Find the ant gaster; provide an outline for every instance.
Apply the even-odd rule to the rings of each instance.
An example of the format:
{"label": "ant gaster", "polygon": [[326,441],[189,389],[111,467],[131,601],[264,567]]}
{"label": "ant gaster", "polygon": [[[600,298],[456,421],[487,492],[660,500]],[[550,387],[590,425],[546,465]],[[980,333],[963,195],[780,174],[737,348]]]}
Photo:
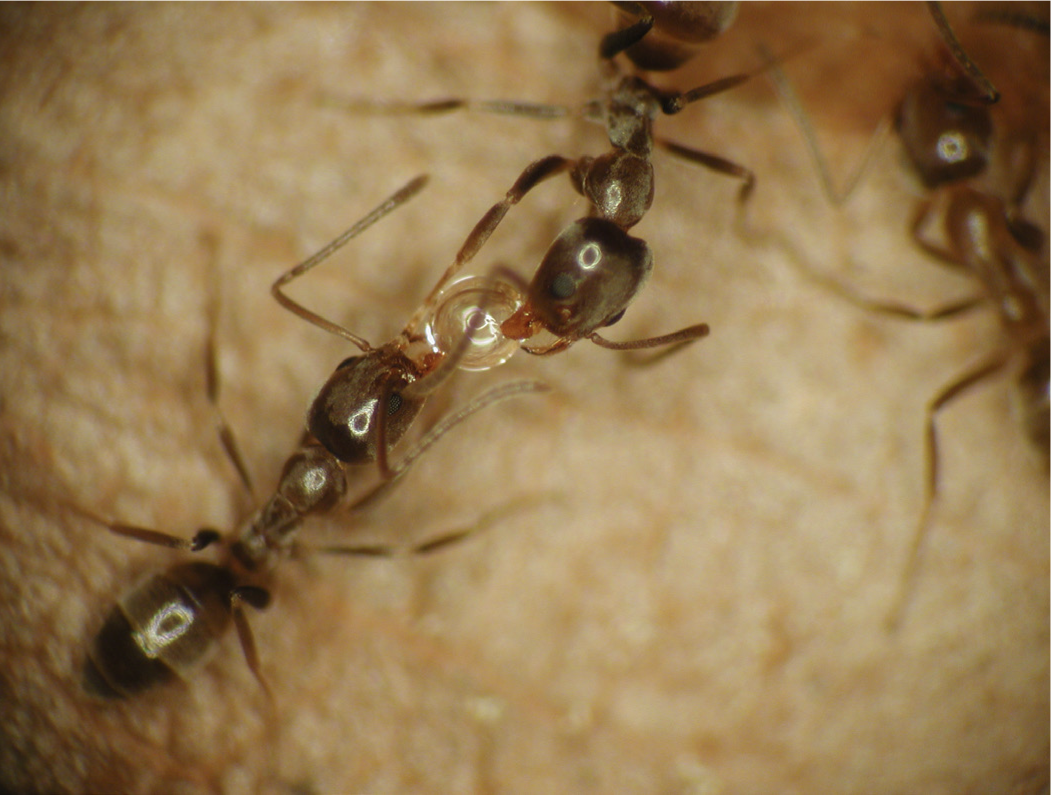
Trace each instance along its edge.
{"label": "ant gaster", "polygon": [[613,2],[617,8],[616,21],[618,30],[605,36],[600,46],[600,57],[611,58],[621,51],[640,69],[651,71],[670,71],[682,65],[697,53],[699,44],[712,40],[728,29],[736,18],[739,2]]}
{"label": "ant gaster", "polygon": [[[116,604],[93,642],[85,667],[85,683],[90,692],[107,697],[128,697],[178,677],[185,678],[200,664],[233,623],[248,666],[266,690],[244,605],[262,610],[269,604],[268,582],[277,563],[296,553],[295,532],[306,517],[324,513],[341,503],[348,492],[348,464],[380,462],[381,481],[349,506],[352,510],[370,502],[402,476],[417,458],[454,427],[483,408],[518,395],[547,390],[543,384],[527,381],[511,382],[489,389],[460,409],[442,418],[393,466],[386,461],[389,449],[402,437],[436,384],[451,372],[466,349],[466,341],[442,356],[429,349],[420,363],[405,356],[406,345],[391,343],[341,363],[319,394],[308,414],[308,431],[298,449],[287,460],[273,494],[255,514],[227,538],[213,529],[202,529],[188,540],[150,529],[106,520],[80,508],[74,510],[116,533],[139,541],[195,552],[218,543],[221,549],[219,563],[183,562],[149,577]],[[328,330],[340,328],[298,306],[280,292],[281,286],[313,266],[421,190],[426,180],[421,177],[409,183],[322,251],[279,278],[272,289],[284,305]],[[225,450],[250,491],[250,481],[229,427],[220,418],[220,434]],[[396,549],[380,545],[328,547],[319,551],[353,555],[390,556]],[[213,347],[209,344],[207,362],[209,402],[217,409],[218,388]],[[463,531],[410,547],[409,553],[429,553],[465,536]],[[474,332],[468,322],[465,340]],[[356,340],[348,331],[340,335]]]}

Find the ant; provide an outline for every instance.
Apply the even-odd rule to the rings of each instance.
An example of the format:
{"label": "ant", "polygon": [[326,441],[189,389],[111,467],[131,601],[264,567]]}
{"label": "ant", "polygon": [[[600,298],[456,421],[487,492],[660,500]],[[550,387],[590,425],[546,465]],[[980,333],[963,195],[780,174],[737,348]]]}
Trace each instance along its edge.
{"label": "ant", "polygon": [[[115,605],[93,643],[84,668],[86,689],[109,699],[130,697],[176,678],[186,678],[234,624],[247,665],[269,697],[270,692],[263,675],[245,608],[266,609],[271,599],[267,585],[278,562],[301,552],[293,536],[306,517],[332,511],[348,494],[348,464],[380,463],[380,482],[348,506],[351,511],[365,506],[393,485],[422,454],[453,428],[487,406],[523,394],[546,391],[546,385],[529,381],[508,382],[490,389],[436,423],[393,465],[388,462],[389,451],[401,438],[433,389],[454,369],[466,349],[466,341],[444,355],[431,350],[419,363],[403,355],[410,335],[376,349],[343,329],[336,332],[359,343],[367,355],[344,361],[322,389],[308,414],[308,430],[296,451],[287,459],[273,494],[253,516],[228,537],[211,528],[201,529],[189,540],[152,529],[107,520],[78,507],[73,510],[123,537],[195,553],[214,545],[220,546],[219,563],[182,562],[149,577]],[[323,250],[281,276],[273,285],[273,293],[296,313],[329,330],[341,328],[309,312],[281,293],[281,286],[307,270],[417,193],[427,180],[421,176],[403,187]],[[211,334],[206,355],[207,398],[219,416],[219,434],[225,451],[250,493],[252,486],[232,433],[218,411],[218,378]],[[345,555],[392,556],[397,549],[386,545],[330,546],[317,551]],[[428,554],[467,536],[468,529],[410,546],[409,554]],[[469,322],[465,340],[473,333]]]}
{"label": "ant", "polygon": [[[859,296],[848,288],[817,277],[842,297],[864,308],[911,320],[935,321],[953,318],[980,307],[992,307],[1003,331],[1000,345],[942,387],[927,402],[924,424],[924,452],[925,464],[923,506],[908,550],[899,592],[887,620],[888,629],[895,632],[904,618],[921,564],[933,508],[938,495],[940,468],[936,420],[941,411],[964,392],[1020,362],[1016,385],[1028,437],[1047,462],[1049,427],[1049,377],[1048,262],[1044,232],[1022,216],[1022,207],[1037,172],[1033,141],[1015,142],[996,130],[990,106],[1001,96],[983,74],[980,79],[965,65],[971,63],[954,36],[938,23],[955,62],[965,72],[935,70],[909,88],[897,109],[893,124],[910,167],[929,195],[917,205],[909,231],[916,245],[930,258],[972,277],[978,294],[928,311]],[[825,190],[834,205],[844,202],[850,191],[837,197],[810,124],[782,73],[774,67],[770,76],[802,133]],[[989,184],[992,155],[999,148],[1013,184],[1006,193]],[[928,4],[937,22],[942,11],[937,4]]]}
{"label": "ant", "polygon": [[[590,215],[569,224],[551,244],[529,284],[504,267],[497,270],[510,284],[493,291],[492,301],[507,308],[503,320],[486,319],[494,336],[517,342],[528,354],[543,355],[560,352],[583,338],[613,350],[632,350],[688,343],[709,334],[707,324],[697,324],[666,335],[624,342],[609,341],[598,331],[617,322],[646,282],[654,265],[649,244],[628,234],[651,207],[654,195],[654,172],[650,160],[655,144],[693,162],[742,181],[738,199],[743,203],[753,191],[756,179],[750,170],[723,158],[654,137],[653,124],[659,115],[674,115],[692,103],[736,87],[753,76],[741,73],[682,92],[659,89],[636,75],[622,75],[614,59],[621,51],[638,58],[651,69],[671,69],[686,60],[690,43],[716,37],[734,19],[734,4],[673,3],[651,10],[648,4],[620,3],[621,9],[642,15],[639,21],[604,37],[599,52],[608,88],[605,98],[585,104],[582,117],[605,125],[611,148],[605,154],[575,158],[551,154],[528,165],[502,199],[491,207],[471,231],[449,268],[434,287],[424,307],[461,303],[460,290],[473,294],[480,289],[476,281],[465,280],[451,284],[453,277],[475,256],[511,208],[540,183],[566,172],[575,190],[590,202]],[[513,102],[473,102],[462,98],[412,104],[339,103],[345,108],[386,113],[439,113],[472,108],[484,111],[551,119],[569,114],[568,108]],[[667,54],[662,66],[635,54],[644,42],[650,52]],[[555,341],[539,346],[524,344],[543,330],[555,336]],[[427,310],[423,307],[413,322],[420,321]],[[500,363],[509,354],[501,346]]]}

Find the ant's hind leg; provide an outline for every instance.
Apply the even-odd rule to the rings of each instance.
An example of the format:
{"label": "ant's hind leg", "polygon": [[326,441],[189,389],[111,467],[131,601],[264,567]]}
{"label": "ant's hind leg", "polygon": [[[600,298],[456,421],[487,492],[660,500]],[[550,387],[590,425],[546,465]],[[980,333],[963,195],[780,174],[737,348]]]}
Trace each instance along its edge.
{"label": "ant's hind leg", "polygon": [[217,531],[207,528],[198,530],[191,539],[187,539],[149,528],[106,520],[94,513],[71,503],[64,503],[65,507],[77,514],[104,527],[114,534],[142,542],[174,549],[192,552],[200,551],[221,540],[221,534]]}
{"label": "ant's hind leg", "polygon": [[908,549],[897,596],[886,620],[887,632],[895,633],[902,624],[913,594],[917,577],[921,567],[933,508],[939,491],[940,462],[936,423],[937,414],[955,399],[972,387],[991,377],[1007,364],[1009,357],[1002,351],[958,378],[938,392],[929,402],[926,412],[924,440],[925,473],[924,482],[923,508]]}
{"label": "ant's hind leg", "polygon": [[273,701],[272,693],[265,678],[262,673],[255,641],[243,605],[248,605],[258,610],[266,609],[270,602],[270,594],[265,589],[253,586],[240,586],[231,590],[228,596],[230,608],[246,663],[262,688],[269,702]]}
{"label": "ant's hind leg", "polygon": [[742,183],[738,195],[738,203],[743,204],[748,200],[754,190],[756,182],[754,172],[747,168],[724,158],[680,145],[663,139],[658,139],[656,143],[673,154],[690,162],[695,163],[716,172],[740,179]]}
{"label": "ant's hind leg", "polygon": [[378,484],[356,500],[349,506],[350,510],[362,509],[372,504],[396,485],[418,458],[426,452],[448,432],[483,409],[491,405],[521,395],[541,393],[550,391],[550,387],[542,382],[534,381],[513,381],[496,386],[476,397],[460,409],[445,416],[432,427],[405,455],[402,459],[389,468],[389,474]]}
{"label": "ant's hind leg", "polygon": [[518,511],[536,506],[537,502],[535,495],[530,495],[503,503],[486,512],[469,526],[449,530],[406,547],[380,544],[342,545],[312,548],[308,551],[325,554],[381,558],[392,558],[402,554],[413,556],[423,556],[442,551],[482,532]]}
{"label": "ant's hind leg", "polygon": [[416,102],[383,101],[361,98],[346,98],[323,93],[319,98],[319,104],[324,107],[335,109],[359,116],[441,115],[465,110],[500,115],[509,115],[541,120],[566,118],[579,112],[565,106],[507,100],[473,100],[465,98],[453,98]]}
{"label": "ant's hind leg", "polygon": [[216,346],[216,337],[219,314],[219,298],[213,295],[207,309],[207,319],[208,329],[205,350],[205,366],[206,396],[214,414],[217,431],[223,448],[250,496],[254,493],[252,479],[232,429],[222,412],[219,401],[221,383]]}

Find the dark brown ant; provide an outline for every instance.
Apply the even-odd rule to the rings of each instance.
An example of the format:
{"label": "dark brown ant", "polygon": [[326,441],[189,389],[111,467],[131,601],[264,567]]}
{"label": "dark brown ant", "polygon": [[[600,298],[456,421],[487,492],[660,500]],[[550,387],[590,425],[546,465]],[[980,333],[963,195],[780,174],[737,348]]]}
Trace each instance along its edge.
{"label": "dark brown ant", "polygon": [[[511,314],[500,321],[495,335],[524,342],[545,330],[557,338],[545,346],[520,345],[531,355],[556,353],[585,338],[601,346],[618,350],[650,348],[692,341],[708,334],[707,324],[697,324],[666,335],[627,342],[611,342],[597,332],[618,321],[650,275],[654,259],[647,243],[627,233],[648,211],[654,198],[654,175],[650,157],[656,144],[690,161],[743,181],[738,200],[745,201],[756,183],[752,171],[723,158],[654,137],[653,124],[658,115],[673,115],[695,102],[736,87],[751,77],[750,73],[730,76],[682,93],[657,88],[635,75],[620,75],[614,56],[646,38],[651,29],[697,37],[695,29],[705,28],[709,39],[732,21],[733,9],[723,9],[713,14],[695,14],[679,7],[652,12],[631,2],[622,6],[645,14],[640,22],[604,38],[600,53],[609,89],[603,100],[586,104],[581,115],[604,125],[612,148],[600,156],[573,159],[553,154],[529,164],[503,198],[481,218],[424,304],[426,308],[456,300],[449,282],[473,258],[512,207],[537,185],[561,173],[567,173],[575,189],[590,202],[591,215],[571,223],[552,243],[529,285],[507,270],[501,271],[516,288],[503,287],[505,295],[511,294]],[[436,113],[468,108],[540,118],[567,116],[569,109],[515,102],[472,102],[461,98],[415,104],[338,103],[344,107],[360,111]],[[662,39],[653,36],[653,50],[663,49]],[[428,309],[421,309],[409,326],[421,320]],[[470,281],[463,288],[476,293],[478,285]]]}
{"label": "dark brown ant", "polygon": [[[528,353],[543,354],[558,352],[585,338],[603,347],[626,350],[685,344],[705,336],[708,326],[700,323],[656,338],[614,344],[597,331],[618,322],[653,270],[651,246],[627,234],[643,217],[654,201],[653,149],[656,144],[682,158],[742,181],[738,198],[743,204],[755,187],[755,175],[750,170],[724,158],[655,137],[653,127],[658,116],[678,114],[685,106],[736,87],[752,76],[747,74],[730,76],[683,92],[659,88],[634,75],[621,75],[612,57],[643,37],[650,28],[691,41],[714,36],[736,15],[737,2],[636,2],[614,0],[623,11],[639,15],[640,22],[606,38],[602,46],[602,65],[607,89],[604,98],[583,105],[581,117],[604,125],[611,147],[602,156],[571,159],[556,154],[535,161],[524,169],[509,191],[476,224],[451,265],[431,292],[425,307],[463,305],[455,293],[457,288],[475,295],[480,288],[474,280],[452,285],[452,280],[486,242],[510,209],[540,183],[566,172],[578,193],[590,202],[591,216],[571,223],[553,242],[528,285],[506,268],[500,270],[507,283],[490,293],[490,301],[506,310],[502,319],[487,318],[494,340],[492,360],[471,358],[471,366],[484,367],[506,360],[514,348],[508,341],[528,341],[544,330],[556,338],[546,345],[520,345]],[[533,103],[452,99],[415,103],[383,103],[325,98],[322,103],[361,113],[434,115],[466,108],[539,119],[563,118],[572,114],[571,108]]]}
{"label": "dark brown ant", "polygon": [[[899,593],[888,618],[888,628],[895,631],[904,617],[920,566],[930,519],[939,489],[940,468],[936,424],[937,415],[958,396],[1006,369],[1012,362],[1021,362],[1016,383],[1028,437],[1048,461],[1049,385],[1048,255],[1043,232],[1020,214],[1036,172],[1032,142],[1017,143],[997,134],[989,105],[999,97],[987,80],[975,80],[969,69],[967,76],[934,72],[911,87],[898,107],[893,124],[911,168],[930,194],[917,206],[909,232],[917,246],[930,257],[974,278],[979,294],[929,311],[860,296],[848,288],[818,276],[838,294],[865,308],[907,319],[930,321],[952,318],[976,308],[990,306],[997,312],[1004,338],[998,347],[937,391],[927,404],[924,423],[925,467],[923,507],[907,555]],[[847,197],[835,195],[827,167],[805,114],[783,75],[775,68],[770,71],[776,87],[800,126],[828,197],[837,205]],[[995,145],[1003,149],[1002,159],[1010,161],[1011,179],[1018,183],[1006,196],[978,180],[988,175]],[[953,49],[954,60],[960,64],[960,55]],[[941,227],[932,240],[931,231]]]}
{"label": "dark brown ant", "polygon": [[[272,290],[279,300],[299,315],[358,343],[367,354],[343,362],[317,396],[308,416],[308,430],[298,450],[287,459],[276,488],[263,507],[229,536],[204,528],[188,540],[147,528],[109,521],[79,507],[74,510],[121,536],[194,553],[219,543],[219,562],[183,562],[151,576],[123,597],[113,609],[93,643],[84,671],[87,690],[103,697],[129,697],[177,677],[186,678],[234,624],[249,668],[268,693],[244,606],[263,609],[271,602],[268,586],[274,568],[281,560],[298,554],[294,534],[306,517],[326,513],[342,503],[349,490],[348,465],[380,462],[380,482],[348,506],[359,509],[392,486],[416,460],[450,430],[487,406],[519,395],[547,390],[543,384],[527,381],[511,382],[490,389],[440,420],[393,465],[388,464],[388,451],[403,435],[436,385],[455,369],[467,343],[445,353],[430,351],[421,363],[404,356],[410,338],[374,349],[354,335],[300,307],[279,291],[284,284],[309,269],[419,191],[426,179],[417,177],[327,247],[278,279]],[[220,436],[225,450],[250,491],[252,487],[232,434],[220,417]],[[327,547],[319,551],[353,555],[390,556],[397,550],[385,545]],[[412,554],[427,554],[463,537],[467,530],[417,544],[406,551]],[[206,358],[209,402],[217,409],[218,389],[214,350],[210,342]],[[413,388],[430,379],[426,389]],[[469,322],[465,339],[473,334]]]}
{"label": "dark brown ant", "polygon": [[622,51],[639,69],[651,71],[671,71],[682,65],[697,53],[700,45],[721,35],[736,19],[739,3],[735,2],[613,2],[618,9],[617,20],[618,30],[605,36],[600,45],[600,57],[608,59]]}

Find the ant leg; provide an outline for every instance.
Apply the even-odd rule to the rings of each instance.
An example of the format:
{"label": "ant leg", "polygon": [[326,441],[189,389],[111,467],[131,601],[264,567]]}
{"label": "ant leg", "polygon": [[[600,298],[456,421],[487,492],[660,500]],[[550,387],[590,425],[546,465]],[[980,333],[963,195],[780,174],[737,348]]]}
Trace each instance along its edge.
{"label": "ant leg", "polygon": [[367,353],[373,350],[372,346],[363,338],[307,309],[286,295],[281,289],[286,285],[322,262],[352,239],[360,234],[388,214],[415,196],[426,184],[428,176],[422,175],[415,178],[393,194],[368,214],[314,255],[283,274],[274,282],[271,288],[272,295],[283,307],[305,320],[337,336],[343,337]]}
{"label": "ant leg", "polygon": [[[929,309],[920,308],[896,301],[872,298],[859,292],[833,276],[811,267],[798,253],[793,259],[793,265],[801,275],[850,304],[864,311],[887,315],[910,321],[935,322],[955,318],[980,307],[988,302],[988,295],[978,294],[963,298]],[[928,254],[947,264],[959,267],[958,261],[949,253],[929,245],[915,235],[917,244]],[[914,225],[914,230],[922,225],[922,221]]]}
{"label": "ant leg", "polygon": [[123,523],[109,521],[92,512],[71,503],[62,502],[66,507],[77,514],[106,528],[115,534],[142,542],[179,550],[194,552],[200,551],[221,540],[221,533],[209,528],[200,529],[190,540],[152,529]]}
{"label": "ant leg", "polygon": [[909,547],[896,600],[885,622],[888,632],[895,633],[904,619],[921,565],[933,507],[937,497],[940,470],[936,423],[937,414],[948,404],[967,390],[1000,371],[1009,360],[1009,356],[1003,350],[943,388],[931,400],[926,408],[924,453],[925,457],[925,474],[923,508]]}
{"label": "ant leg", "polygon": [[[393,545],[373,544],[362,545],[335,545],[313,548],[308,551],[324,554],[343,556],[382,558],[392,558],[403,552],[401,548]],[[427,540],[411,547],[404,551],[412,555],[427,554],[457,543],[473,533],[476,528],[465,528],[456,531],[452,531],[432,539]],[[302,551],[301,547],[298,552]]]}
{"label": "ant leg", "polygon": [[605,35],[600,42],[599,55],[603,60],[610,60],[642,39],[651,29],[654,23],[654,19],[641,3],[631,2],[618,2],[614,1],[613,5],[636,16],[641,17],[638,21],[624,28]]}
{"label": "ant leg", "polygon": [[230,608],[246,663],[262,688],[269,702],[273,702],[273,696],[266,680],[262,673],[254,637],[247,619],[244,608],[246,604],[258,610],[266,609],[270,602],[270,594],[265,589],[253,586],[240,586],[231,590],[228,596]]}
{"label": "ant leg", "polygon": [[692,103],[734,88],[750,79],[753,75],[749,73],[743,73],[719,79],[681,93],[675,92],[662,92],[658,97],[663,113],[667,115],[673,115],[679,112]]}
{"label": "ant leg", "polygon": [[387,433],[387,426],[388,408],[392,394],[392,386],[389,381],[384,383],[379,399],[374,410],[374,422],[376,429],[375,438],[376,452],[376,464],[381,477],[385,479],[391,476],[391,470],[389,464]]}
{"label": "ant leg", "polygon": [[354,545],[340,545],[310,548],[310,552],[335,555],[391,558],[403,553],[410,555],[426,555],[443,550],[457,544],[499,522],[511,514],[524,508],[534,507],[537,503],[535,496],[531,495],[503,503],[485,513],[471,525],[467,527],[448,531],[405,548],[393,545],[376,544]]}
{"label": "ant leg", "polygon": [[[215,339],[219,313],[219,298],[213,295],[207,307],[208,329],[205,353],[206,396],[215,416],[215,420],[220,440],[227,455],[237,472],[243,484],[250,495],[254,493],[253,483],[247,466],[241,453],[234,434],[221,410],[219,399],[221,378],[219,373]],[[210,245],[214,248],[215,242],[210,240]]]}
{"label": "ant leg", "polygon": [[403,333],[408,336],[412,335],[423,318],[433,310],[434,303],[445,286],[477,253],[488,239],[512,206],[516,205],[531,190],[539,184],[575,166],[577,161],[557,155],[552,155],[533,162],[526,167],[502,200],[493,205],[473,228],[458,252],[453,262],[441,277],[407,324]]}
{"label": "ant leg", "polygon": [[392,488],[409,469],[417,459],[452,429],[483,409],[491,405],[520,395],[550,392],[550,387],[542,382],[534,381],[515,381],[496,386],[476,397],[460,409],[444,417],[431,428],[397,464],[389,468],[389,474],[377,485],[355,501],[349,506],[351,510],[361,509],[369,505]]}
{"label": "ant leg", "polygon": [[219,377],[215,350],[214,339],[209,335],[206,352],[207,382],[207,394],[216,416],[217,431],[226,454],[236,470],[242,483],[250,494],[254,493],[253,483],[233,432],[221,411],[218,403],[219,385]]}
{"label": "ant leg", "polygon": [[347,99],[322,93],[319,99],[321,106],[340,110],[357,115],[391,116],[404,115],[439,115],[464,110],[503,115],[511,115],[540,120],[565,118],[575,114],[574,110],[566,106],[505,100],[474,100],[462,98],[455,98],[418,102],[386,102],[357,98]]}
{"label": "ant leg", "polygon": [[812,278],[844,300],[866,311],[874,312],[912,321],[934,322],[958,317],[979,307],[989,301],[985,295],[978,295],[965,298],[931,309],[916,308],[903,303],[869,298],[830,278],[814,274]]}
{"label": "ant leg", "polygon": [[749,169],[724,158],[690,148],[662,139],[656,139],[656,143],[675,155],[714,171],[742,180],[743,184],[739,190],[738,202],[742,204],[747,201],[754,189],[756,181],[754,173]]}
{"label": "ant leg", "polygon": [[934,202],[929,199],[920,203],[915,212],[910,227],[910,234],[915,244],[926,254],[944,265],[957,269],[964,267],[956,254],[952,251],[932,243],[923,236],[922,231],[928,224],[934,213]]}
{"label": "ant leg", "polygon": [[587,338],[601,347],[613,350],[637,350],[672,345],[682,345],[707,336],[710,330],[708,325],[703,323],[691,326],[672,333],[656,337],[623,342],[613,342],[602,337],[597,333],[588,334]]}
{"label": "ant leg", "polygon": [[967,97],[966,99],[976,100],[984,104],[995,104],[1000,99],[1000,94],[991,82],[977,65],[968,56],[956,36],[945,15],[940,2],[927,2],[927,7],[934,22],[943,40],[956,62],[974,82],[981,92],[981,97]]}

